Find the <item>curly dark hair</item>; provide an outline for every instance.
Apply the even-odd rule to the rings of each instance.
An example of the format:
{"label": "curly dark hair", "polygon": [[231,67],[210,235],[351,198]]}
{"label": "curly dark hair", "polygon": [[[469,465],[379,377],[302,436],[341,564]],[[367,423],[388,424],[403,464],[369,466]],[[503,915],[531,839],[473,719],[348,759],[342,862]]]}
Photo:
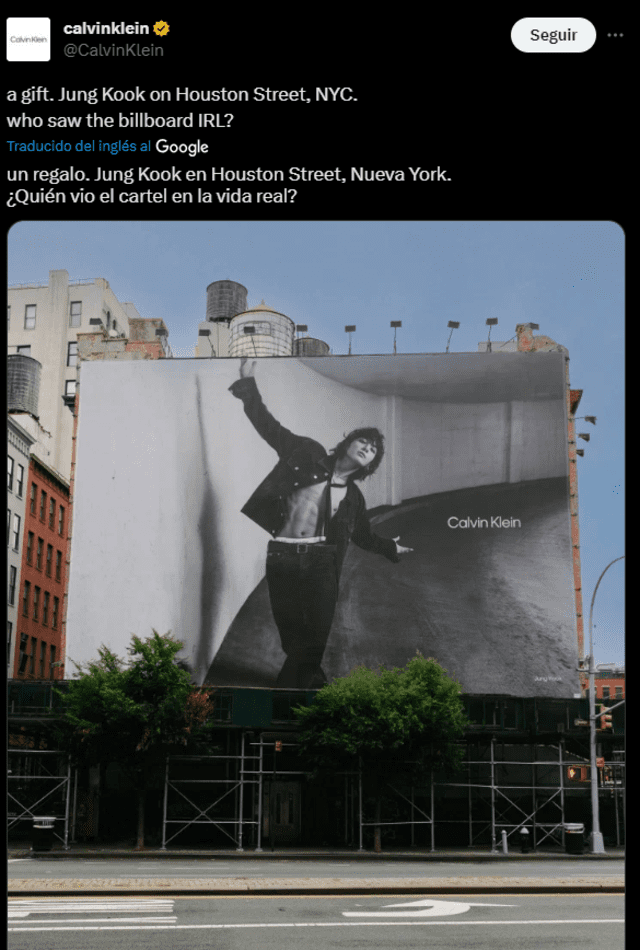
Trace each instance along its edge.
{"label": "curly dark hair", "polygon": [[347,435],[331,452],[338,459],[343,458],[352,442],[360,438],[364,438],[370,441],[376,448],[376,454],[373,460],[366,466],[351,475],[350,479],[354,481],[363,480],[373,474],[381,464],[385,449],[384,446],[384,435],[376,428],[361,428],[354,430]]}

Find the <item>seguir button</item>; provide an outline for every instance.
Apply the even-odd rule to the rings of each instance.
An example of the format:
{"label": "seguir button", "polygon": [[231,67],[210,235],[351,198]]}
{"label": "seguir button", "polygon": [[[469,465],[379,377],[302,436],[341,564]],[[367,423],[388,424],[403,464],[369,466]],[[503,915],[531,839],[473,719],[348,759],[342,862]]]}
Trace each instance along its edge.
{"label": "seguir button", "polygon": [[525,53],[576,53],[588,51],[594,44],[596,39],[596,29],[588,19],[575,17],[561,18],[546,18],[523,18],[516,22],[511,31],[511,39],[515,47]]}

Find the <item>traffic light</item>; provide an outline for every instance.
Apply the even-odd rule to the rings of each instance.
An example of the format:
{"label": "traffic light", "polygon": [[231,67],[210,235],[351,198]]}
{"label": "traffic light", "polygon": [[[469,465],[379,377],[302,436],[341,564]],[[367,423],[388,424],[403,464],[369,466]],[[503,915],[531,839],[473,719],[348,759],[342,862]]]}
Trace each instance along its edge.
{"label": "traffic light", "polygon": [[612,730],[613,727],[612,722],[612,714],[607,711],[608,707],[601,703],[598,708],[597,729],[605,730],[606,729]]}
{"label": "traffic light", "polygon": [[568,781],[573,783],[578,782],[588,782],[589,778],[588,774],[589,768],[585,765],[571,765],[567,767],[566,775]]}

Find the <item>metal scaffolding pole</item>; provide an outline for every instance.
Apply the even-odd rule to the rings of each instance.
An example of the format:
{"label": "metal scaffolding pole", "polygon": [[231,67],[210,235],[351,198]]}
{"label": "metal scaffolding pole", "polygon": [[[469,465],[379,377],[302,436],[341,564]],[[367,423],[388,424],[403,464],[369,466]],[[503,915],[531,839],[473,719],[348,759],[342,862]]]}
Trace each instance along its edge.
{"label": "metal scaffolding pole", "polygon": [[469,747],[468,746],[467,759],[467,773],[468,795],[468,817],[469,839],[469,846],[473,846],[473,828],[472,805],[471,767],[470,769],[471,760],[469,758]]}
{"label": "metal scaffolding pole", "polygon": [[560,802],[562,826],[561,840],[563,849],[565,846],[565,832],[564,828],[565,822],[565,799],[564,776],[564,771],[563,740],[560,739],[558,748],[559,756],[559,772],[560,794]]}
{"label": "metal scaffolding pole", "polygon": [[241,748],[240,769],[239,778],[240,776],[239,799],[239,810],[238,845],[236,849],[239,853],[243,851],[243,818],[244,796],[244,783],[245,779],[244,774],[245,737],[245,732],[243,729],[241,736]]}
{"label": "metal scaffolding pole", "polygon": [[348,830],[349,808],[349,778],[347,774],[345,774],[344,779],[344,840],[345,846],[348,846]]}
{"label": "metal scaffolding pole", "polygon": [[72,825],[71,840],[74,844],[76,840],[76,824],[77,802],[78,774],[78,767],[75,768],[74,790],[73,811]]}
{"label": "metal scaffolding pole", "polygon": [[434,782],[433,769],[431,772],[431,812],[430,819],[431,817],[431,852],[435,852],[435,803]]}
{"label": "metal scaffolding pole", "polygon": [[490,744],[491,764],[491,853],[497,853],[496,843],[495,824],[495,780],[494,757],[494,747],[495,739],[492,735]]}
{"label": "metal scaffolding pole", "polygon": [[163,811],[163,818],[162,839],[161,850],[166,850],[166,834],[167,812],[167,806],[169,783],[169,756],[166,757],[165,780]]}
{"label": "metal scaffolding pole", "polygon": [[411,789],[411,846],[414,847],[415,845],[415,840],[414,817],[414,788],[412,784]]}
{"label": "metal scaffolding pole", "polygon": [[65,814],[64,837],[64,850],[69,850],[68,836],[69,826],[69,804],[71,784],[71,756],[68,757],[67,776],[67,793],[65,797]]}
{"label": "metal scaffolding pole", "polygon": [[359,850],[360,852],[364,851],[363,844],[363,824],[362,801],[362,782],[361,761],[360,759],[359,766],[358,780],[359,782]]}
{"label": "metal scaffolding pole", "polygon": [[258,827],[257,846],[254,850],[258,853],[262,852],[262,812],[263,790],[263,747],[262,734],[260,737],[259,750],[259,768],[258,791]]}
{"label": "metal scaffolding pole", "polygon": [[535,850],[536,836],[536,784],[537,775],[536,768],[536,764],[537,746],[534,741],[532,752],[532,831],[531,842],[532,850]]}

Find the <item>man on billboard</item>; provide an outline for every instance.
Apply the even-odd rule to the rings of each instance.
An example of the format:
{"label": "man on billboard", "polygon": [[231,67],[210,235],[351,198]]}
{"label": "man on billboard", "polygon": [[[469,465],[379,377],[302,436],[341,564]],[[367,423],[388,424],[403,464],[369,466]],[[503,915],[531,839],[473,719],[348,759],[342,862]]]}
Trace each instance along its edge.
{"label": "man on billboard", "polygon": [[278,463],[253,494],[241,511],[272,535],[267,552],[266,576],[272,612],[287,658],[277,678],[276,686],[298,688],[319,688],[327,681],[321,665],[336,606],[341,568],[350,540],[365,550],[380,554],[394,563],[413,549],[399,546],[399,538],[385,539],[373,533],[367,517],[365,499],[355,483],[373,474],[384,456],[384,437],[376,427],[353,430],[330,452],[312,438],[296,435],[277,422],[264,405],[254,377],[256,363],[243,358],[240,367],[240,377],[229,389],[243,404],[245,413],[257,432],[278,453]]}

